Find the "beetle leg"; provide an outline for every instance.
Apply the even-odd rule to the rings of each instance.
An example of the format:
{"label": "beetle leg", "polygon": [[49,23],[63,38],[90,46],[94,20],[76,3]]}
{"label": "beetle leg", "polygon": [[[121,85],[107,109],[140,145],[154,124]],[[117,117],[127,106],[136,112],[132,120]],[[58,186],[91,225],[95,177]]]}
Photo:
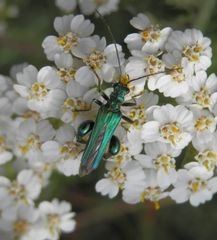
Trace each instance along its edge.
{"label": "beetle leg", "polygon": [[123,106],[129,107],[132,106],[136,106],[136,103],[134,102],[126,102],[121,105]]}
{"label": "beetle leg", "polygon": [[104,104],[99,100],[94,98],[92,101],[93,103],[94,101],[97,105],[102,106]]}
{"label": "beetle leg", "polygon": [[100,93],[103,98],[107,101],[109,100],[109,97],[104,93],[106,92],[102,92]]}
{"label": "beetle leg", "polygon": [[134,122],[133,120],[124,115],[122,115],[122,119],[126,121],[131,124],[135,123]]}

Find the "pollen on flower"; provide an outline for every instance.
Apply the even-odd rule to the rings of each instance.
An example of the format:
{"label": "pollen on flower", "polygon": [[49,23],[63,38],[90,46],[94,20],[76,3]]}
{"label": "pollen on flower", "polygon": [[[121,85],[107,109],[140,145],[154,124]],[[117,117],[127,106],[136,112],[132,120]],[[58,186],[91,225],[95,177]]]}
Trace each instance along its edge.
{"label": "pollen on flower", "polygon": [[201,54],[203,50],[202,45],[201,47],[198,43],[196,44],[191,46],[187,46],[183,49],[182,54],[183,52],[183,56],[187,57],[189,61],[194,62],[195,62],[199,61],[200,57]]}
{"label": "pollen on flower", "polygon": [[92,69],[94,70],[98,70],[101,69],[106,62],[105,55],[104,57],[103,53],[95,49],[95,51],[94,49],[90,55],[89,53],[89,56],[83,59],[83,62]]}
{"label": "pollen on flower", "polygon": [[171,168],[175,169],[175,160],[169,155],[161,155],[157,157],[154,161],[155,168],[158,170],[161,168],[163,168],[166,173],[168,174],[169,173],[168,169],[169,171],[169,168]]}
{"label": "pollen on flower", "polygon": [[147,61],[147,66],[148,64],[146,71],[150,74],[154,74],[163,70],[164,70],[165,65],[163,63],[160,59],[153,55],[148,55],[150,56],[145,57],[145,61]]}
{"label": "pollen on flower", "polygon": [[64,36],[63,36],[57,39],[57,43],[61,46],[62,46],[64,51],[67,52],[68,52],[73,48],[71,47],[77,46],[78,40],[76,35],[71,32],[66,33]]}
{"label": "pollen on flower", "polygon": [[23,201],[25,204],[29,204],[27,202],[26,195],[27,193],[25,187],[22,185],[21,185],[15,181],[13,181],[9,187],[8,189],[9,195],[10,195],[17,201],[21,201],[19,200]]}
{"label": "pollen on flower", "polygon": [[36,121],[40,120],[40,114],[38,112],[30,110],[28,110],[23,114],[20,116],[25,119],[30,119],[31,118],[35,120]]}
{"label": "pollen on flower", "polygon": [[76,70],[72,68],[70,69],[65,69],[63,68],[58,71],[58,76],[59,74],[60,79],[66,83],[67,83],[71,80],[74,79],[76,72]]}
{"label": "pollen on flower", "polygon": [[120,169],[122,168],[116,167],[110,171],[110,172],[106,175],[112,179],[112,181],[118,185],[120,189],[123,189],[124,188],[124,184],[126,180],[126,174]]}
{"label": "pollen on flower", "polygon": [[83,150],[83,146],[77,142],[71,141],[70,142],[66,142],[60,149],[60,153],[64,156],[64,158],[68,159],[69,158],[74,158],[78,156],[81,152]]}
{"label": "pollen on flower", "polygon": [[128,74],[123,74],[119,77],[119,81],[120,83],[129,87],[131,86],[131,83],[128,81],[130,81],[129,76]]}
{"label": "pollen on flower", "polygon": [[209,108],[211,104],[211,98],[210,100],[209,90],[205,87],[204,87],[199,90],[201,91],[199,91],[194,94],[194,98],[196,102],[197,103],[203,107],[204,108]]}
{"label": "pollen on flower", "polygon": [[182,133],[182,132],[179,126],[178,127],[178,123],[171,123],[163,125],[160,129],[160,133],[161,137],[170,142],[171,142],[172,145],[177,145],[175,144],[181,140],[180,136]]}
{"label": "pollen on flower", "polygon": [[176,64],[171,67],[173,68],[169,70],[169,74],[171,75],[173,80],[177,82],[180,82],[185,81],[185,73],[184,75],[183,70],[180,64]]}
{"label": "pollen on flower", "polygon": [[79,99],[71,98],[69,98],[65,100],[63,106],[63,110],[66,111],[71,111],[75,113],[81,111],[86,111],[90,110],[91,106],[90,104],[83,101]]}
{"label": "pollen on flower", "polygon": [[208,171],[212,171],[215,167],[217,163],[217,154],[214,152],[210,150],[206,150],[206,151],[201,152],[196,155],[195,158],[198,162],[202,164]]}
{"label": "pollen on flower", "polygon": [[155,208],[158,209],[159,209],[160,205],[159,204],[158,202],[161,192],[160,188],[158,186],[154,187],[153,187],[149,186],[151,187],[146,188],[144,192],[141,194],[140,198],[140,202],[144,203],[146,201],[144,200],[149,200],[154,203],[158,203],[158,205],[155,206],[159,208]]}
{"label": "pollen on flower", "polygon": [[142,125],[147,122],[147,117],[145,113],[145,108],[144,104],[141,104],[137,106],[129,112],[126,114],[130,117],[129,118],[133,120],[133,123],[130,125],[138,129],[141,128]]}
{"label": "pollen on flower", "polygon": [[159,210],[160,209],[160,205],[158,201],[156,201],[155,200],[154,205],[155,210]]}
{"label": "pollen on flower", "polygon": [[47,217],[48,226],[51,234],[54,235],[56,230],[56,228],[60,223],[60,216],[57,214],[49,214]]}
{"label": "pollen on flower", "polygon": [[34,83],[31,88],[30,100],[31,99],[35,99],[40,100],[47,96],[48,92],[48,90],[46,88],[44,83],[40,83],[36,82],[38,83]]}
{"label": "pollen on flower", "polygon": [[196,122],[194,126],[195,127],[197,131],[201,131],[201,132],[208,129],[213,122],[213,120],[208,118],[209,117],[203,116],[199,118],[196,120]]}
{"label": "pollen on flower", "polygon": [[13,229],[14,228],[15,235],[17,236],[21,236],[25,234],[27,232],[28,232],[30,225],[30,223],[25,220],[20,220],[22,219],[18,220],[14,223]]}
{"label": "pollen on flower", "polygon": [[24,145],[19,145],[19,148],[22,154],[24,155],[31,149],[39,149],[41,145],[39,141],[39,137],[35,135],[30,135],[26,141],[26,144]]}
{"label": "pollen on flower", "polygon": [[196,179],[189,182],[188,186],[190,190],[194,193],[199,191],[205,189],[207,185],[207,181],[205,181],[199,178],[196,178]]}
{"label": "pollen on flower", "polygon": [[158,26],[152,26],[148,28],[147,28],[143,31],[141,33],[142,40],[145,42],[153,42],[157,40],[161,37],[160,28],[159,30]]}

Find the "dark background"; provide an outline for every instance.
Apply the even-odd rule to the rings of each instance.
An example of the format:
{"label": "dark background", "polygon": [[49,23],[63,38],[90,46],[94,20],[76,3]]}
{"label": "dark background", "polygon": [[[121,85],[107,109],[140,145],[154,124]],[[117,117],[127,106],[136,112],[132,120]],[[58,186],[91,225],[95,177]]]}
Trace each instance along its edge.
{"label": "dark background", "polygon": [[[41,199],[50,199],[57,197],[71,202],[77,214],[76,218],[78,223],[77,229],[73,234],[62,236],[61,240],[102,240],[159,240],[209,240],[217,238],[217,198],[197,208],[192,207],[188,204],[177,205],[169,201],[163,202],[160,210],[155,211],[152,204],[148,203],[134,206],[128,205],[123,203],[120,197],[112,200],[95,193],[94,187],[97,180],[101,178],[103,174],[103,165],[100,169],[91,175],[84,178],[74,177],[67,178],[56,174],[52,175],[51,183],[43,192]],[[194,27],[202,30],[205,35],[212,39],[213,57],[213,64],[209,72],[216,72],[217,66],[217,4],[215,0],[121,0],[120,12],[109,15],[107,19],[110,24],[117,42],[122,43],[125,36],[134,30],[129,24],[130,19],[139,12],[146,13],[154,22],[159,24],[161,27],[168,26],[181,30]],[[53,0],[11,0],[12,3],[18,4],[20,11],[19,18],[8,20],[9,27],[4,35],[0,37],[0,74],[8,74],[10,67],[14,64],[25,62],[33,64],[39,68],[53,63],[48,63],[41,47],[41,43],[46,36],[54,33],[53,26],[53,20],[55,16],[59,16],[63,14],[55,6]],[[96,34],[105,35],[110,39],[102,23],[99,20],[91,19],[96,22]]]}

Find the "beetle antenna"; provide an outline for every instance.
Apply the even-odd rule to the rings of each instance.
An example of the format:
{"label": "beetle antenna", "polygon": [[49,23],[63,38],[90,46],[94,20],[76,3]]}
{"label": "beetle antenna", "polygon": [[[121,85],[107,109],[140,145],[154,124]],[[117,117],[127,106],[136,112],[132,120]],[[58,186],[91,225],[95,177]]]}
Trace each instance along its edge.
{"label": "beetle antenna", "polygon": [[[163,73],[167,72],[165,71],[161,71],[154,73],[145,75],[140,77],[138,77],[129,81],[130,82],[136,81],[142,79],[142,78],[151,76]],[[177,68],[175,69],[170,69],[173,70],[179,70],[183,68]]]}
{"label": "beetle antenna", "polygon": [[95,10],[95,11],[99,16],[101,20],[105,25],[110,36],[114,44],[116,53],[117,54],[117,58],[118,62],[119,70],[120,75],[122,75],[121,65],[119,53],[118,52],[117,43],[113,34],[110,26],[106,20],[98,10]]}

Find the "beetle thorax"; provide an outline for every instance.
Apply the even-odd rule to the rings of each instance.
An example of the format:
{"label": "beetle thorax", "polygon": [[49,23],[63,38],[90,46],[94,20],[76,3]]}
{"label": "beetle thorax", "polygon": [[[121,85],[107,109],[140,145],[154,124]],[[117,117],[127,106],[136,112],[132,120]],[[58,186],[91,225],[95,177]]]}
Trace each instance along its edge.
{"label": "beetle thorax", "polygon": [[117,84],[114,84],[113,89],[114,87],[114,91],[111,93],[110,98],[109,104],[112,110],[114,111],[118,111],[120,110],[120,106],[122,105],[125,100],[125,95],[129,93],[129,89],[125,86],[119,83],[115,83]]}

